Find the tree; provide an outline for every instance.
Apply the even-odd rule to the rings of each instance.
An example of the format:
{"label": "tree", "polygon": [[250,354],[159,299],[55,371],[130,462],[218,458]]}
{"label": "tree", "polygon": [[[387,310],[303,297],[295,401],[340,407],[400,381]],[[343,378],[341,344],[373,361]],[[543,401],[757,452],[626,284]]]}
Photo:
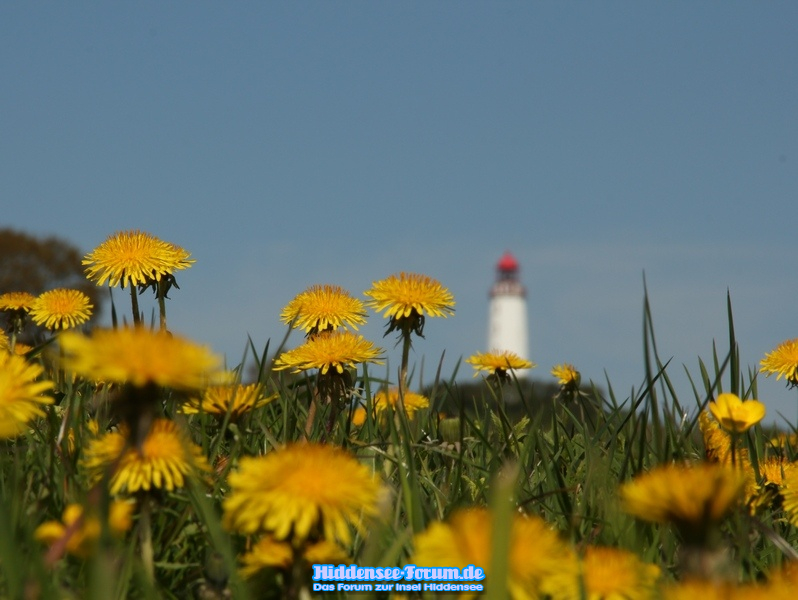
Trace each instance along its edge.
{"label": "tree", "polygon": [[[26,292],[36,295],[49,290],[59,288],[77,289],[88,295],[93,305],[93,321],[99,316],[105,296],[101,294],[102,290],[87,279],[81,262],[83,257],[81,251],[66,240],[53,236],[38,238],[23,232],[3,227],[0,231],[0,294],[10,292]],[[25,329],[24,338],[33,335],[33,330]]]}

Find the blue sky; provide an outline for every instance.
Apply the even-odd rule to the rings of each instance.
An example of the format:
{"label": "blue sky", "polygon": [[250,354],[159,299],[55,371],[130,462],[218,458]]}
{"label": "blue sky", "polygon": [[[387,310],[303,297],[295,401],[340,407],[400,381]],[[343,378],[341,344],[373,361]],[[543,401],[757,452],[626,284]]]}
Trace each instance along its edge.
{"label": "blue sky", "polygon": [[[710,361],[713,341],[727,352],[726,293],[731,294],[743,364],[755,368],[761,357],[784,339],[796,337],[795,212],[798,183],[798,4],[721,2],[458,2],[273,2],[3,3],[0,7],[0,159],[1,223],[36,234],[59,234],[88,252],[116,230],[140,228],[187,248],[198,262],[181,276],[169,308],[170,326],[238,361],[249,334],[258,347],[283,336],[278,312],[295,294],[315,283],[338,283],[358,295],[374,281],[401,270],[427,273],[451,289],[458,303],[455,318],[431,320],[414,356],[425,361],[428,378],[445,348],[444,374],[451,373],[458,357],[485,349],[487,300],[495,263],[506,249],[517,255],[528,291],[531,352],[543,380],[554,363],[573,362],[587,378],[604,384],[605,371],[621,397],[642,382],[642,304],[645,273],[661,355],[673,359],[669,372],[686,400],[691,398],[683,365],[696,377],[698,356]],[[795,422],[797,394],[772,378],[759,380],[760,399]],[[373,315],[364,333],[385,347],[395,364],[393,339],[382,339],[382,320]]]}

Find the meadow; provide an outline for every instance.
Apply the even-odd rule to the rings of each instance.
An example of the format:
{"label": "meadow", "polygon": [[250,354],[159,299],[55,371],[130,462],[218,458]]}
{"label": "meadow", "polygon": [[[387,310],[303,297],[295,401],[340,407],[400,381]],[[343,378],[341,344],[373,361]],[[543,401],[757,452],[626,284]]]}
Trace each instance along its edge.
{"label": "meadow", "polygon": [[[658,351],[648,308],[642,333],[645,370],[640,388],[619,396],[610,381],[583,383],[576,364],[538,366],[533,375],[558,382],[551,410],[543,410],[516,372],[533,366],[510,352],[468,354],[463,364],[478,372],[479,394],[463,397],[453,374],[438,370],[432,384],[420,389],[409,352],[435,334],[436,319],[456,318],[454,299],[443,283],[420,273],[377,274],[372,288],[356,295],[327,282],[299,291],[280,318],[305,336],[302,344],[286,350],[281,331],[262,349],[248,343],[244,363],[231,369],[208,347],[169,332],[167,312],[180,310],[179,272],[194,264],[188,251],[138,230],[115,233],[83,259],[88,280],[118,289],[110,328],[92,327],[92,306],[81,291],[56,289],[37,296],[10,291],[0,296],[4,317],[0,359],[0,596],[10,598],[331,598],[352,596],[354,588],[320,588],[318,565],[386,568],[480,568],[486,576],[462,583],[483,589],[454,591],[412,579],[351,580],[346,585],[370,583],[356,598],[451,597],[586,599],[702,598],[787,598],[798,581],[798,482],[796,429],[762,427],[767,401],[757,398],[757,378],[772,374],[794,387],[798,381],[798,341],[779,342],[755,370],[740,365],[731,302],[728,306],[728,347],[697,363],[691,377],[693,395],[678,398]],[[386,334],[382,340],[365,340],[356,330],[368,319],[384,319]],[[392,373],[382,361],[388,343],[403,348],[401,365]],[[139,310],[141,294],[155,294],[159,315],[147,321]],[[30,344],[16,338],[30,320],[46,332]]]}

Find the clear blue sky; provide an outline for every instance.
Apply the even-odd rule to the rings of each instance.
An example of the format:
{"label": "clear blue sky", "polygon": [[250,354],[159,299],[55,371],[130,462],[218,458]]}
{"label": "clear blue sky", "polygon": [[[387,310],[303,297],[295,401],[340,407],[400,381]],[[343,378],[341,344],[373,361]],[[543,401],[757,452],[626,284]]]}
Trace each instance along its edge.
{"label": "clear blue sky", "polygon": [[[761,357],[784,339],[798,337],[795,212],[798,189],[798,4],[791,2],[455,2],[36,2],[0,3],[0,223],[38,234],[59,234],[88,252],[116,230],[140,228],[187,248],[198,262],[182,275],[169,307],[171,327],[238,361],[249,334],[258,346],[283,337],[279,311],[296,293],[315,283],[335,283],[358,295],[374,281],[404,269],[429,274],[451,289],[458,303],[455,318],[430,320],[414,357],[426,356],[428,374],[445,348],[444,375],[452,372],[457,358],[485,349],[487,300],[495,263],[506,248],[517,256],[528,291],[531,351],[542,379],[556,362],[573,362],[586,378],[604,384],[604,369],[621,397],[642,382],[642,302],[645,271],[661,355],[673,359],[670,374],[689,402],[684,367],[697,377],[697,356],[710,361],[713,341],[727,352],[726,293],[730,290],[743,363],[755,369]],[[760,400],[796,421],[798,395],[773,378],[760,380]],[[382,339],[382,320],[374,315],[364,332],[395,356],[392,338]]]}

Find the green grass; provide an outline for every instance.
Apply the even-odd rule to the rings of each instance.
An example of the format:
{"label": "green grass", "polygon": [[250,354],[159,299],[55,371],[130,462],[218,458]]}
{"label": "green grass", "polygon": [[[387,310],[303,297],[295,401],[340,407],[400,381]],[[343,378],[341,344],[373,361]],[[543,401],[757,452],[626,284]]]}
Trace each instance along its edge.
{"label": "green grass", "polygon": [[[556,398],[553,410],[543,411],[517,380],[499,388],[484,381],[478,398],[461,396],[455,378],[439,372],[427,391],[432,406],[409,421],[403,414],[381,421],[370,416],[360,428],[352,426],[349,410],[340,410],[330,424],[330,407],[322,405],[314,417],[309,438],[344,447],[373,469],[389,490],[389,508],[351,546],[353,563],[376,566],[404,565],[413,556],[413,536],[462,506],[489,506],[494,515],[493,549],[487,595],[495,599],[507,594],[501,574],[507,567],[507,542],[512,512],[520,511],[541,516],[577,549],[591,543],[624,548],[661,567],[664,579],[678,579],[680,540],[670,527],[642,523],[621,511],[617,494],[619,484],[652,467],[673,460],[701,460],[705,454],[696,416],[718,392],[729,391],[744,397],[756,397],[756,374],[740,365],[729,301],[729,351],[718,351],[686,371],[692,384],[693,396],[678,398],[671,380],[675,366],[660,358],[647,299],[644,303],[641,386],[620,396],[609,380],[584,387],[577,396]],[[53,561],[46,547],[34,539],[34,530],[44,521],[58,519],[67,503],[91,501],[107,507],[107,488],[92,491],[80,464],[80,449],[87,436],[87,416],[95,417],[103,431],[110,423],[107,392],[96,393],[92,384],[62,379],[46,418],[33,422],[29,434],[4,442],[0,460],[0,596],[11,598],[188,598],[192,597],[277,598],[286,594],[285,573],[267,569],[246,582],[237,575],[238,558],[247,546],[247,538],[225,531],[221,523],[221,502],[227,492],[226,476],[241,457],[267,453],[285,444],[306,440],[305,424],[315,383],[313,375],[293,376],[271,371],[269,346],[259,352],[250,342],[246,351],[259,380],[277,399],[236,423],[202,414],[185,417],[178,412],[178,395],[164,392],[163,413],[183,424],[214,465],[224,464],[209,482],[195,482],[180,490],[150,494],[154,580],[150,580],[142,554],[141,515],[125,538],[117,541],[105,531],[93,556],[86,560],[67,555]],[[752,516],[741,510],[723,524],[723,537],[739,582],[755,581],[796,554],[798,534],[777,506]],[[355,373],[356,395],[370,408],[373,395],[386,381],[371,367]],[[763,456],[774,432],[756,425],[745,440],[755,466]],[[75,435],[74,448],[56,441],[63,419]],[[30,360],[41,360],[56,379],[47,353],[35,351]],[[425,334],[435,335],[432,321]],[[509,406],[504,395],[518,400]],[[438,411],[447,406],[445,418]]]}

